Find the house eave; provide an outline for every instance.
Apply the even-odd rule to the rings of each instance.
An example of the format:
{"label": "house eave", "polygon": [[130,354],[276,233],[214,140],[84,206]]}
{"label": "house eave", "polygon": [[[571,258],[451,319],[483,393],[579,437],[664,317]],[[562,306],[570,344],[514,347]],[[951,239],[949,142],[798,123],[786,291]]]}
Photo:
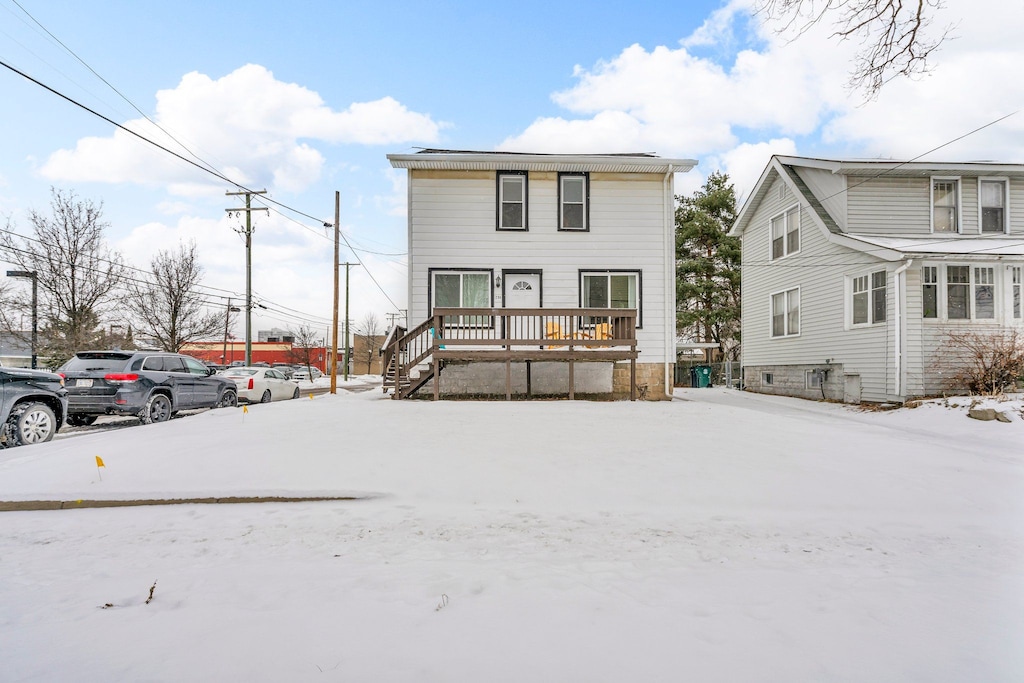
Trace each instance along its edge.
{"label": "house eave", "polygon": [[388,154],[387,158],[393,167],[401,169],[471,171],[508,170],[562,172],[651,173],[687,172],[697,164],[696,160],[688,159],[662,158],[650,155],[614,155],[508,153],[496,152],[423,152],[415,154]]}

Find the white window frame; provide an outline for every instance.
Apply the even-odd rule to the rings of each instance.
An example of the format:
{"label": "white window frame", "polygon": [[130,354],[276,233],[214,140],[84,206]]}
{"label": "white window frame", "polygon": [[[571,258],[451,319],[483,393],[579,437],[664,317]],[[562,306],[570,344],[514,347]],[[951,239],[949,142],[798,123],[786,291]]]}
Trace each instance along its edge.
{"label": "white window frame", "polygon": [[[980,235],[996,235],[1009,233],[1010,219],[1009,186],[1009,177],[978,177],[977,201],[978,207],[978,231]],[[983,183],[1000,183],[1003,187],[1002,198],[1003,196],[1003,224],[1001,230],[985,232],[983,229],[983,220],[982,187]]]}
{"label": "white window frame", "polygon": [[[942,268],[936,264],[935,265],[923,264],[921,271],[921,296],[922,306],[921,315],[923,320],[938,320],[943,318],[942,290],[940,282]],[[927,287],[931,287],[934,289],[935,305],[935,316],[925,316],[925,292]],[[926,278],[929,269],[934,276],[934,280],[930,281]]]}
{"label": "white window frame", "polygon": [[805,389],[821,389],[822,385],[822,377],[823,373],[819,370],[805,370]]}
{"label": "white window frame", "polygon": [[[595,278],[604,277],[608,282],[608,288],[609,308],[618,308],[624,310],[637,310],[636,329],[642,329],[642,270],[579,270],[579,304],[581,308],[590,307],[585,302],[586,282],[587,278]],[[614,276],[634,277],[635,308],[625,307],[611,307],[611,288],[610,279]],[[590,325],[585,319],[582,324]]]}
{"label": "white window frame", "polygon": [[[801,288],[799,286],[788,289],[776,291],[769,294],[769,324],[768,326],[769,338],[774,339],[786,339],[800,336],[800,329],[802,314]],[[776,335],[774,329],[775,307],[775,297],[781,294],[785,295],[786,309],[784,317],[784,330],[782,334]],[[794,292],[797,305],[797,331],[790,330],[790,319],[791,311],[790,306],[791,298],[789,295]]]}
{"label": "white window frame", "polygon": [[[439,307],[436,301],[438,288],[435,278],[439,275],[460,275],[459,290],[460,307],[465,307],[465,276],[469,275],[486,276],[488,280],[487,293],[488,301],[480,307],[494,307],[494,275],[492,270],[488,269],[431,268],[428,274],[430,285],[429,310],[432,316],[435,308]],[[491,320],[482,316],[459,316],[458,320],[445,327],[490,327],[492,324]]]}
{"label": "white window frame", "polygon": [[[889,299],[888,286],[888,272],[884,267],[846,277],[847,298],[847,329],[870,327],[886,324],[888,316],[888,303]],[[863,296],[867,299],[866,307],[867,319],[863,322],[855,322],[855,300],[857,296]],[[884,297],[884,304],[881,318],[876,318],[876,298],[880,291]],[[884,274],[884,286],[880,288],[875,286],[875,276],[879,274]],[[863,281],[864,290],[857,290],[858,281]]]}
{"label": "white window frame", "polygon": [[1006,281],[1009,293],[1007,297],[1008,302],[1007,319],[1012,321],[1024,319],[1024,285],[1024,267],[1020,266],[1007,266],[1007,272]]}
{"label": "white window frame", "polygon": [[[572,173],[566,172],[558,174],[558,230],[572,232],[586,232],[590,230],[589,211],[590,178],[588,173]],[[564,208],[567,203],[578,204],[577,202],[566,202],[565,197],[564,185],[567,180],[578,180],[582,182],[582,227],[566,227],[564,219]]]}
{"label": "white window frame", "polygon": [[[528,177],[525,172],[499,171],[497,175],[497,206],[496,229],[502,231],[528,231]],[[522,224],[517,226],[508,226],[504,224],[504,213],[503,209],[506,202],[504,196],[505,183],[503,182],[508,179],[514,179],[519,181],[522,193],[520,202],[508,202],[512,203],[520,203],[522,207]]]}
{"label": "white window frame", "polygon": [[761,372],[761,384],[766,386],[770,386],[774,384],[774,376],[772,372]]}
{"label": "white window frame", "polygon": [[[768,255],[769,261],[779,260],[800,252],[802,248],[801,216],[802,210],[800,203],[796,203],[770,218],[768,226]],[[774,232],[775,224],[778,219],[782,219],[782,253],[775,257],[774,248],[775,237]],[[791,215],[795,217],[796,226],[795,230],[796,234],[797,248],[791,251],[789,247],[789,236],[792,231],[789,226]]]}
{"label": "white window frame", "polygon": [[[1013,320],[1013,266],[1007,266],[1005,271],[999,268],[999,264],[988,262],[983,263],[953,262],[940,264],[932,263],[922,263],[922,305],[921,316],[923,321],[950,322],[957,324],[964,324],[976,322],[986,324]],[[962,318],[950,318],[949,294],[951,286],[966,287],[967,316]],[[993,293],[992,317],[978,318],[978,302],[979,290],[984,287],[990,287]],[[936,291],[936,316],[932,318],[924,317],[924,287],[934,286]],[[954,267],[959,268],[967,268],[968,276],[966,283],[951,283],[949,279],[949,269]],[[925,282],[925,268],[936,268],[936,282]],[[982,281],[986,275],[985,270],[991,275],[991,281]],[[1001,271],[1006,277],[1000,276]]]}
{"label": "white window frame", "polygon": [[[962,185],[960,176],[934,176],[930,178],[929,190],[930,204],[929,218],[930,216],[930,226],[932,234],[951,234],[949,235],[961,234],[963,222],[962,219]],[[955,184],[955,190],[954,194],[955,202],[955,207],[954,218],[956,223],[954,231],[936,231],[935,226],[935,184],[938,182],[951,182]]]}

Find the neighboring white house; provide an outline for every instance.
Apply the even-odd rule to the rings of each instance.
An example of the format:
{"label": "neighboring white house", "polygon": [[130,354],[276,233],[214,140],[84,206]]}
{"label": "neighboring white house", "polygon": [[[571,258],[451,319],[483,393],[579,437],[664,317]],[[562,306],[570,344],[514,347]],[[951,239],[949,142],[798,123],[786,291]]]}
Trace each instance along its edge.
{"label": "neighboring white house", "polygon": [[859,402],[899,401],[948,391],[949,349],[943,344],[951,331],[999,332],[1015,328],[1022,331],[1022,269],[1024,265],[1024,164],[843,161],[777,156],[772,158],[742,208],[730,234],[742,237],[742,357],[745,387],[754,391]]}
{"label": "neighboring white house", "polygon": [[627,308],[637,309],[638,376],[651,397],[663,397],[670,391],[675,351],[674,206],[673,174],[690,170],[695,160],[659,158],[650,154],[579,155],[425,150],[419,153],[387,155],[394,168],[408,169],[409,321],[411,327],[427,318],[435,307],[579,308],[584,307]]}

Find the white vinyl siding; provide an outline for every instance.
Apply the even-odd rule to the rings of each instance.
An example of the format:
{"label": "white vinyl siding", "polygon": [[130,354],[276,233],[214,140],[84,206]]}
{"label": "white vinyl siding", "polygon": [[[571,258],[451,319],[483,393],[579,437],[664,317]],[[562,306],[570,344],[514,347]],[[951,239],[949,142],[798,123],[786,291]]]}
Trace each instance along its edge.
{"label": "white vinyl siding", "polygon": [[645,363],[671,362],[675,358],[666,358],[666,339],[674,339],[674,302],[665,299],[675,278],[666,257],[666,228],[671,231],[671,185],[662,174],[621,174],[590,173],[589,232],[559,231],[558,174],[554,172],[529,172],[528,231],[496,231],[495,171],[410,171],[410,263],[409,324],[418,324],[428,316],[428,270],[488,269],[499,275],[504,270],[534,269],[543,272],[544,307],[576,307],[580,305],[580,271],[642,271],[643,330],[638,331],[638,345]]}

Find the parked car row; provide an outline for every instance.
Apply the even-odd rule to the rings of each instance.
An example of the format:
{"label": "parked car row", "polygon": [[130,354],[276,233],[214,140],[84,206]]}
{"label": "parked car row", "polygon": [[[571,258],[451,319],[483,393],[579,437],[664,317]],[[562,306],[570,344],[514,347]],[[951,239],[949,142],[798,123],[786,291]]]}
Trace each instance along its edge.
{"label": "parked car row", "polygon": [[106,350],[79,352],[55,372],[16,368],[0,367],[0,448],[46,442],[64,425],[90,426],[102,415],[136,416],[143,425],[166,421],[180,411],[189,409],[233,407],[241,400],[253,403],[298,398],[300,391],[296,382],[319,378],[323,373],[317,369],[280,363],[273,364],[233,365],[222,369],[203,363],[187,355],[163,352]]}

